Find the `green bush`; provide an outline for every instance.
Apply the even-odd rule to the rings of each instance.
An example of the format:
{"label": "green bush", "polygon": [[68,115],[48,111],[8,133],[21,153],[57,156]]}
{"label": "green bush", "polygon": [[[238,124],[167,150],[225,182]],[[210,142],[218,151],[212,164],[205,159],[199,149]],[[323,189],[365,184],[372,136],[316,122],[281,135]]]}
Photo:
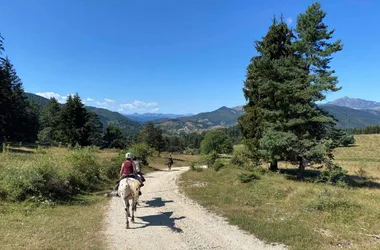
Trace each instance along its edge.
{"label": "green bush", "polygon": [[148,158],[151,156],[153,156],[154,151],[155,150],[148,145],[149,144],[143,143],[136,143],[138,144],[134,144],[129,148],[129,152],[130,152],[135,156],[137,156],[140,160],[142,164],[142,165],[147,166],[149,165]]}
{"label": "green bush", "polygon": [[219,171],[223,166],[224,168],[224,164],[219,160],[218,160],[213,164],[213,168],[215,171]]}
{"label": "green bush", "polygon": [[63,199],[68,197],[73,194],[73,191],[64,175],[59,171],[55,163],[48,157],[40,157],[37,161],[30,165],[25,166],[21,166],[18,168],[8,168],[0,174],[0,191],[1,189],[3,198],[7,198],[14,201],[21,201],[27,199],[27,197],[42,197],[46,199]]}
{"label": "green bush", "polygon": [[322,171],[316,180],[316,182],[320,182],[338,186],[343,187],[347,187],[349,182],[349,178],[347,174],[348,172],[338,165],[334,164],[333,164],[330,169]]}
{"label": "green bush", "polygon": [[216,160],[219,156],[217,152],[216,151],[212,151],[212,152],[208,154],[203,156],[203,160],[205,161],[207,166],[210,167],[214,164]]}
{"label": "green bush", "polygon": [[71,171],[68,173],[68,177],[71,187],[79,189],[88,191],[93,189],[93,187],[97,185],[100,180],[100,167],[97,163],[97,159],[95,154],[92,148],[80,148],[76,147],[68,154],[67,161],[71,163],[72,167]]}
{"label": "green bush", "polygon": [[243,145],[237,145],[239,146],[235,146],[233,151],[233,155],[230,161],[232,165],[239,166],[243,167],[248,168],[252,166],[252,162],[250,159],[250,153],[248,149]]}
{"label": "green bush", "polygon": [[244,174],[240,174],[238,177],[241,183],[248,183],[254,180],[256,180],[260,178],[254,173],[242,173]]}

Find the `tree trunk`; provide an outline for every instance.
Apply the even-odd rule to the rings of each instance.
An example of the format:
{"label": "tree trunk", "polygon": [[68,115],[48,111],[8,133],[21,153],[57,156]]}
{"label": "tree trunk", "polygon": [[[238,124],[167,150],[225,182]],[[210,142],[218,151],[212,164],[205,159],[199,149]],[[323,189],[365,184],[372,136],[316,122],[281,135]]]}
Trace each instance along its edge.
{"label": "tree trunk", "polygon": [[297,172],[297,179],[299,180],[303,180],[303,175],[305,168],[305,159],[302,157],[300,157],[300,161],[299,168]]}
{"label": "tree trunk", "polygon": [[274,159],[270,164],[269,170],[274,171],[278,171],[278,161]]}

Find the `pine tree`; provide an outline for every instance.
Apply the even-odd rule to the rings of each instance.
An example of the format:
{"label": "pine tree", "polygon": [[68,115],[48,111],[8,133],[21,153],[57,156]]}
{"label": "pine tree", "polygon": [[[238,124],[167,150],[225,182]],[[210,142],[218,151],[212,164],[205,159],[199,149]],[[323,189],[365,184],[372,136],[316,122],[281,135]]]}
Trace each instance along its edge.
{"label": "pine tree", "polygon": [[103,141],[104,141],[104,147],[109,148],[118,148],[122,149],[126,148],[127,145],[126,144],[127,140],[125,136],[120,128],[113,124],[109,124],[107,128],[106,129],[106,133],[105,133]]}
{"label": "pine tree", "polygon": [[15,141],[34,141],[36,138],[38,127],[38,115],[36,110],[32,104],[27,99],[24,93],[21,80],[18,76],[14,67],[7,57],[2,59],[0,76],[1,94],[1,104],[2,111],[0,115],[2,119],[1,130],[3,134],[8,140]]}
{"label": "pine tree", "polygon": [[277,170],[277,160],[283,160],[295,162],[299,162],[299,173],[297,177],[301,178],[307,161],[321,162],[327,160],[326,156],[331,156],[331,151],[328,145],[328,137],[327,132],[334,124],[334,119],[316,105],[315,101],[322,100],[326,91],[336,91],[337,78],[333,76],[334,71],[328,71],[331,53],[341,50],[340,41],[330,44],[325,40],[331,38],[332,32],[328,32],[322,20],[325,15],[320,9],[320,5],[314,4],[303,14],[299,15],[296,31],[300,33],[297,40],[282,20],[278,24],[275,20],[267,34],[261,42],[256,42],[256,48],[260,55],[252,58],[251,63],[248,67],[247,78],[245,82],[244,94],[248,102],[244,108],[246,113],[239,121],[246,144],[260,157],[270,161],[272,170]]}
{"label": "pine tree", "polygon": [[[247,78],[244,83],[245,86],[243,90],[245,98],[249,102],[244,106],[245,114],[239,118],[239,126],[245,139],[244,141],[250,150],[256,153],[256,158],[264,157],[263,152],[261,152],[260,141],[263,137],[265,132],[268,128],[268,125],[277,123],[281,115],[281,110],[288,100],[289,94],[285,93],[287,90],[284,84],[288,68],[294,66],[291,62],[280,60],[291,55],[291,41],[294,37],[291,31],[283,21],[279,23],[275,17],[266,36],[260,41],[255,41],[255,47],[259,54],[251,59],[251,62],[247,68]],[[266,153],[265,158],[271,162],[271,170],[277,170],[277,161],[280,157],[273,152],[270,154]],[[285,87],[284,91],[280,88]]]}
{"label": "pine tree", "polygon": [[40,116],[41,130],[38,135],[39,141],[50,144],[59,139],[58,133],[60,121],[61,108],[59,103],[58,103],[57,99],[53,98],[51,98],[45,106],[42,111]]}
{"label": "pine tree", "polygon": [[86,144],[89,145],[101,146],[104,144],[103,139],[103,125],[100,121],[96,113],[92,112],[88,112],[85,127],[85,138],[87,138],[87,140]]}
{"label": "pine tree", "polygon": [[59,134],[58,136],[60,141],[66,143],[73,145],[77,144],[82,145],[87,145],[86,129],[85,126],[87,122],[87,112],[78,94],[73,97],[70,95],[68,96],[67,101],[62,109],[60,117],[59,128]]}

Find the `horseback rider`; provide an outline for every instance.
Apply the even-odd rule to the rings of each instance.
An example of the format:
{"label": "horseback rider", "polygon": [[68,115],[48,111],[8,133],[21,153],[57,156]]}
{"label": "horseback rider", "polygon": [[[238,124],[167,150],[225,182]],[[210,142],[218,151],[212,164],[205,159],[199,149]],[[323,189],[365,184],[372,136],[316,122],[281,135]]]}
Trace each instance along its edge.
{"label": "horseback rider", "polygon": [[[139,178],[138,179],[136,167],[133,161],[132,160],[132,154],[128,152],[126,155],[126,161],[122,164],[120,172],[120,177],[113,189],[113,190],[117,190],[119,185],[120,181],[125,178],[134,178],[140,182],[140,187],[145,186]],[[139,195],[141,195],[141,191],[140,190]]]}
{"label": "horseback rider", "polygon": [[135,166],[137,173],[141,179],[142,182],[145,182],[145,179],[142,172],[141,171],[140,160],[139,162],[138,157],[134,156],[132,157],[134,158],[132,158],[135,165]]}

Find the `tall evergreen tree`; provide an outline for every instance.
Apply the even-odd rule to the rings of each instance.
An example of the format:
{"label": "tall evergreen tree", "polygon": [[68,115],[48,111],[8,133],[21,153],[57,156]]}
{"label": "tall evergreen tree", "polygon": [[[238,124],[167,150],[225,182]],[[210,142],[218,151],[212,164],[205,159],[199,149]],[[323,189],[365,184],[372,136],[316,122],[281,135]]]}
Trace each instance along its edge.
{"label": "tall evergreen tree", "polygon": [[327,27],[322,23],[325,13],[321,11],[319,4],[312,4],[304,14],[299,15],[296,31],[300,33],[298,39],[294,39],[293,34],[282,21],[278,24],[275,20],[262,41],[255,43],[259,56],[254,57],[248,67],[247,78],[245,82],[244,94],[248,102],[244,107],[246,114],[240,120],[240,126],[248,146],[258,154],[258,156],[271,161],[271,170],[277,170],[277,160],[286,160],[300,163],[298,177],[302,178],[302,173],[305,167],[306,161],[314,161],[319,162],[325,160],[330,150],[327,142],[328,138],[327,131],[334,123],[334,119],[316,106],[315,101],[322,100],[326,91],[336,91],[337,78],[333,76],[334,71],[328,71],[331,54],[341,49],[340,41],[330,44],[325,40],[331,38],[332,32],[327,32]]}
{"label": "tall evergreen tree", "polygon": [[85,126],[85,136],[87,140],[86,144],[89,145],[102,146],[103,144],[103,125],[100,121],[96,113],[92,112],[88,112],[87,115],[87,120]]}
{"label": "tall evergreen tree", "polygon": [[2,132],[7,139],[7,140],[18,141],[34,141],[36,138],[38,127],[38,115],[35,108],[29,103],[24,93],[21,80],[18,76],[14,67],[8,58],[8,57],[2,59],[0,76],[1,94],[2,99],[1,104],[3,111],[0,115],[3,119],[1,127]]}
{"label": "tall evergreen tree", "polygon": [[59,103],[58,103],[57,99],[53,98],[52,97],[44,107],[42,111],[40,116],[41,130],[38,135],[39,140],[44,143],[48,143],[50,144],[55,141],[58,141],[59,137],[58,132],[60,121],[61,108]]}
{"label": "tall evergreen tree", "polygon": [[60,117],[59,130],[59,137],[60,141],[74,145],[78,143],[80,145],[87,145],[86,129],[85,126],[87,122],[87,112],[78,94],[77,94],[72,97],[71,95],[68,96],[67,101],[62,109]]}

